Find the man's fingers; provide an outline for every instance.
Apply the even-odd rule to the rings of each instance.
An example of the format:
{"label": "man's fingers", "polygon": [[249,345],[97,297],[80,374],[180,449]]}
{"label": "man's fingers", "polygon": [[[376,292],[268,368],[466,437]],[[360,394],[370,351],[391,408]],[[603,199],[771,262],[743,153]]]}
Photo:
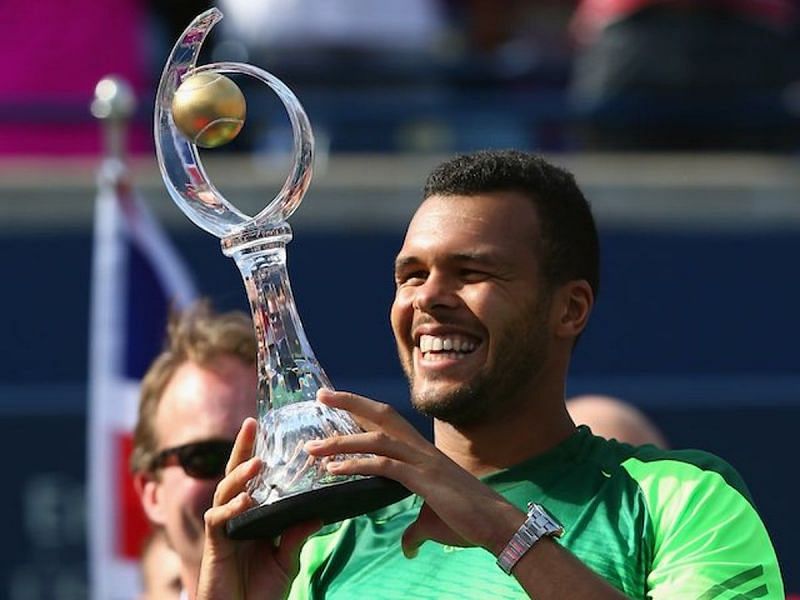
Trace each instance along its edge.
{"label": "man's fingers", "polygon": [[232,470],[252,456],[257,429],[257,421],[251,417],[247,417],[244,421],[238,433],[230,456],[226,466],[225,473],[229,474]]}
{"label": "man's fingers", "polygon": [[309,454],[317,457],[344,454],[371,453],[412,463],[415,454],[410,446],[391,437],[380,431],[372,431],[364,433],[339,436],[306,442],[303,449]]}
{"label": "man's fingers", "polygon": [[424,439],[419,432],[390,406],[349,392],[337,391],[323,388],[318,391],[317,400],[324,404],[333,408],[338,408],[350,412],[365,430],[381,429],[399,436],[404,436],[408,435]]}
{"label": "man's fingers", "polygon": [[213,500],[213,506],[220,506],[226,504],[234,497],[243,492],[248,481],[257,475],[263,462],[257,457],[253,457],[236,467],[221,480],[216,489]]}
{"label": "man's fingers", "polygon": [[403,462],[382,456],[368,456],[361,458],[356,458],[333,462],[329,462],[326,466],[327,471],[334,475],[360,475],[385,477],[397,481],[412,491],[417,491],[411,485],[420,478],[415,475],[416,471]]}
{"label": "man's fingers", "polygon": [[254,502],[246,492],[242,492],[224,504],[217,506],[216,505],[206,511],[204,516],[206,535],[218,540],[220,536],[224,537],[224,525],[230,519],[243,513],[251,507]]}
{"label": "man's fingers", "polygon": [[323,388],[317,392],[317,399],[324,404],[331,407],[346,410],[351,413],[361,421],[365,419],[373,426],[384,427],[393,420],[395,411],[388,405],[348,392],[336,391]]}

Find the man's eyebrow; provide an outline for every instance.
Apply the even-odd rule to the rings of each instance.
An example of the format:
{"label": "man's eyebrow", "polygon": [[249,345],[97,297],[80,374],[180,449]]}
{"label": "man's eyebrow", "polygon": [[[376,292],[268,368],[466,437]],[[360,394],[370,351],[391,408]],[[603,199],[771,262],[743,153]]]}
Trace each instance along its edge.
{"label": "man's eyebrow", "polygon": [[395,261],[394,266],[395,272],[399,271],[406,267],[419,263],[420,261],[417,257],[411,256],[398,256]]}
{"label": "man's eyebrow", "polygon": [[494,253],[479,251],[472,252],[456,253],[449,257],[452,262],[470,262],[491,265],[499,265],[503,263],[500,257]]}
{"label": "man's eyebrow", "polygon": [[[446,258],[447,262],[458,263],[476,263],[494,266],[505,266],[506,262],[500,257],[494,253],[479,251],[473,252],[464,252],[449,254]],[[395,260],[395,272],[407,267],[413,266],[422,262],[420,258],[412,255],[400,256]]]}

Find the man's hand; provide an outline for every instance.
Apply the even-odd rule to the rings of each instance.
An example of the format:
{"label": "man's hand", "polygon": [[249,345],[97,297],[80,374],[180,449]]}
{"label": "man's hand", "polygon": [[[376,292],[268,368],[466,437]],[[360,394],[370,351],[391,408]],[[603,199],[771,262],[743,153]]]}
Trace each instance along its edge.
{"label": "man's hand", "polygon": [[218,485],[214,496],[213,505],[205,514],[205,541],[197,596],[197,600],[261,599],[268,600],[284,598],[298,569],[300,550],[304,541],[320,527],[321,523],[304,523],[286,530],[281,536],[279,541],[267,539],[242,542],[229,539],[225,532],[225,525],[227,521],[252,507],[253,501],[245,489],[246,483],[258,473],[262,462],[256,457],[251,458],[257,429],[257,422],[249,417],[244,422],[235,442],[231,456],[226,467],[226,476]]}
{"label": "man's hand", "polygon": [[[349,411],[367,432],[306,443],[306,451],[316,456],[356,453],[370,453],[375,455],[329,463],[328,470],[336,474],[356,474],[384,476],[398,481],[425,500],[417,520],[405,530],[402,541],[403,551],[408,558],[415,556],[420,545],[427,539],[450,545],[480,546],[498,556],[527,516],[485,484],[451,460],[429,442],[389,406],[350,393],[321,390],[316,398],[325,405]],[[545,537],[523,556],[514,571],[514,575],[524,590],[532,597],[543,600],[566,598],[600,600],[618,600],[626,598],[559,545]]]}
{"label": "man's hand", "polygon": [[403,535],[402,546],[406,556],[413,557],[424,540],[430,539],[444,544],[462,546],[481,546],[497,555],[525,519],[525,514],[446,456],[420,434],[391,407],[350,393],[321,390],[316,398],[325,405],[349,411],[367,433],[342,436],[306,443],[307,453],[320,457],[341,454],[365,453],[374,455],[329,463],[327,469],[334,474],[355,474],[383,476],[397,481],[424,499],[425,503],[416,521],[409,526]]}

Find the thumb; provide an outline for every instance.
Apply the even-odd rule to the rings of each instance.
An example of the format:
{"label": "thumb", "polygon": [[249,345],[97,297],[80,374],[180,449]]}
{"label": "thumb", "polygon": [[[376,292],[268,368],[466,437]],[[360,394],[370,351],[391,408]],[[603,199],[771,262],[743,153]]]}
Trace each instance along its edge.
{"label": "thumb", "polygon": [[450,543],[453,536],[452,532],[448,526],[444,524],[438,516],[430,507],[427,503],[423,503],[416,520],[412,524],[408,526],[404,532],[401,540],[403,553],[408,559],[416,557],[419,547],[427,540],[434,540],[446,544]]}
{"label": "thumb", "polygon": [[417,555],[419,547],[427,540],[432,540],[442,544],[454,546],[463,546],[470,545],[438,516],[428,504],[424,503],[416,520],[406,528],[401,539],[403,553],[408,558],[413,558]]}
{"label": "thumb", "polygon": [[421,524],[422,512],[416,520],[406,528],[402,536],[401,543],[404,556],[408,559],[412,559],[416,557],[420,546],[429,538],[425,531],[425,527]]}

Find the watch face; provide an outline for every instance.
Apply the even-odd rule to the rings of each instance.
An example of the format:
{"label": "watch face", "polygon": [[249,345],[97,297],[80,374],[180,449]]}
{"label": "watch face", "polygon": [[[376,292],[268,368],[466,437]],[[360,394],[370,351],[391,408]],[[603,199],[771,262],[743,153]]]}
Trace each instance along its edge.
{"label": "watch face", "polygon": [[541,505],[530,502],[529,507],[527,523],[531,524],[535,530],[537,537],[547,536],[560,537],[563,535],[564,529],[562,525]]}

